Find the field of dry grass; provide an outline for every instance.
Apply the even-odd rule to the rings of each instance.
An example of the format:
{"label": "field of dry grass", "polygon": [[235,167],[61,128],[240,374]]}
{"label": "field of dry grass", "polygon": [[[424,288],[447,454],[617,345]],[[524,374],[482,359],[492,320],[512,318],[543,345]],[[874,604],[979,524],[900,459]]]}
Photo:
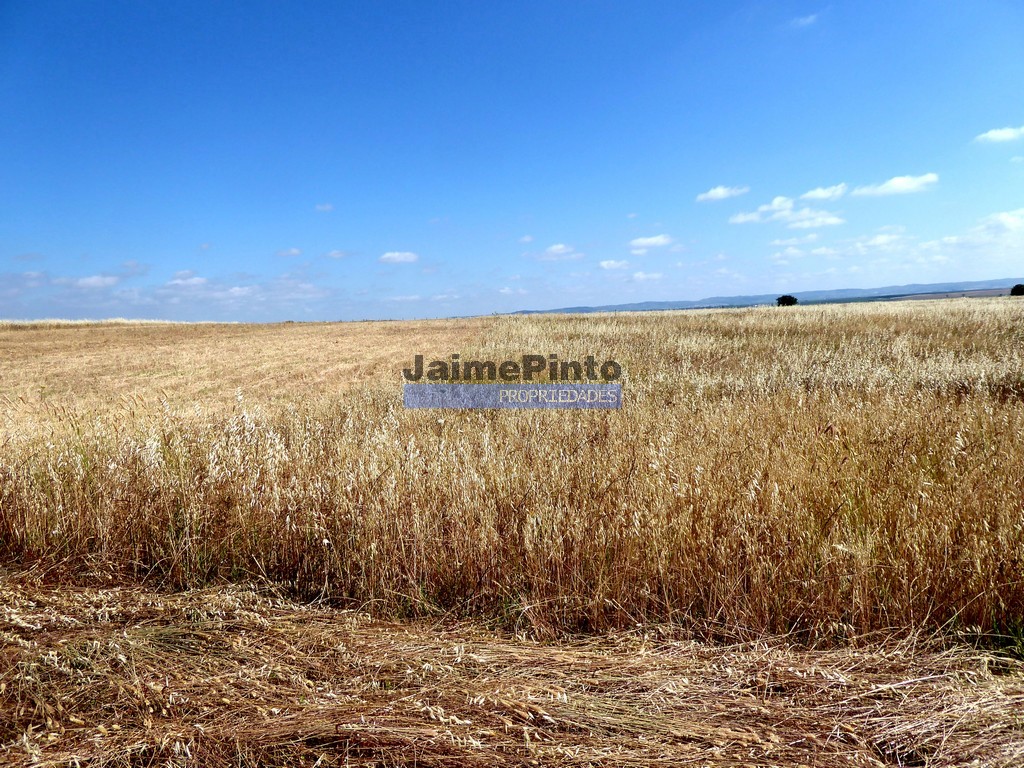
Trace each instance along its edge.
{"label": "field of dry grass", "polygon": [[[1024,610],[1024,301],[987,299],[624,315],[503,317],[407,323],[243,325],[0,325],[0,562],[6,571],[0,709],[12,726],[0,734],[9,758],[36,764],[236,764],[271,762],[415,764],[935,764],[1019,765],[1024,751],[1021,669],[1001,651],[966,652],[964,640],[1020,652]],[[399,374],[416,353],[443,359],[456,351],[465,358],[503,360],[531,353],[618,360],[625,370],[621,411],[405,411]],[[176,691],[195,706],[144,703],[162,668],[164,698]],[[445,658],[448,646],[479,647],[470,670]],[[206,604],[235,606],[230,619],[194,614]],[[198,695],[205,686],[237,688],[218,698]],[[274,600],[245,590],[273,589]]]}

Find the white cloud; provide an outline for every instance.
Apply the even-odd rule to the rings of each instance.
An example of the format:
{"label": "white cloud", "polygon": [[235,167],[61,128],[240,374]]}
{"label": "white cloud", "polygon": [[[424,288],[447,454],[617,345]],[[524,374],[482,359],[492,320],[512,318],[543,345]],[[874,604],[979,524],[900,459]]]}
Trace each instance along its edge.
{"label": "white cloud", "polygon": [[333,211],[334,207],[332,203],[322,203],[315,205],[315,210],[318,212],[328,212]]}
{"label": "white cloud", "polygon": [[846,192],[848,188],[846,183],[842,183],[828,187],[819,187],[809,191],[801,195],[801,199],[812,200],[835,200],[841,198]]}
{"label": "white cloud", "polygon": [[745,276],[741,273],[735,270],[724,267],[715,270],[715,274],[724,277],[737,281],[745,281]]}
{"label": "white cloud", "polygon": [[671,237],[664,234],[654,236],[636,238],[630,241],[630,246],[634,248],[644,248],[659,247],[669,245],[673,242]]}
{"label": "white cloud", "polygon": [[1024,163],[1024,156],[1015,156],[1011,158],[1010,162],[1019,164],[1020,163]]}
{"label": "white cloud", "polygon": [[1024,249],[1024,207],[1019,209],[995,213],[981,219],[978,224],[962,234],[950,236],[918,244],[905,243],[891,251],[895,257],[901,257],[904,263],[928,266],[935,265],[957,264],[961,269],[973,273],[977,278],[1010,275],[1019,270],[1021,253]]}
{"label": "white cloud", "polygon": [[639,271],[632,274],[633,280],[639,282],[660,280],[662,277],[662,273],[647,273]]}
{"label": "white cloud", "polygon": [[808,208],[805,208],[797,211],[794,211],[786,216],[783,220],[787,222],[787,227],[793,229],[802,229],[817,228],[825,226],[831,226],[843,224],[845,220],[833,213],[826,211],[819,211]]}
{"label": "white cloud", "polygon": [[532,235],[527,234],[519,238],[519,242],[525,244],[531,243],[534,239]]}
{"label": "white cloud", "polygon": [[809,233],[808,235],[797,237],[782,239],[778,239],[771,241],[770,245],[777,246],[791,246],[807,244],[816,241],[819,236],[817,233]]}
{"label": "white cloud", "polygon": [[628,267],[629,262],[624,260],[619,261],[613,260],[603,260],[598,263],[601,268],[606,270],[623,269]]}
{"label": "white cloud", "polygon": [[795,248],[782,250],[771,255],[771,262],[779,266],[801,264],[828,265],[831,261],[843,274],[859,270],[862,275],[871,275],[876,284],[897,284],[903,282],[935,282],[953,279],[982,279],[1000,276],[1013,276],[1020,268],[1020,253],[1024,252],[1024,208],[993,213],[979,220],[975,226],[929,241],[923,241],[899,227],[888,227],[825,247],[818,247],[808,252]]}
{"label": "white cloud", "polygon": [[512,288],[506,286],[499,289],[498,293],[505,295],[526,295],[527,291],[521,288]]}
{"label": "white cloud", "polygon": [[[257,319],[271,320],[300,314],[310,316],[319,311],[330,310],[333,305],[316,308],[314,302],[328,297],[334,292],[331,288],[309,282],[300,275],[283,274],[252,285],[220,282],[215,278],[201,277],[191,270],[178,270],[155,284],[126,287],[132,274],[100,274],[84,277],[57,277],[46,282],[51,285],[68,287],[74,290],[54,292],[53,300],[60,309],[60,316],[138,316],[141,311],[153,318],[200,320],[220,319],[229,320]],[[136,271],[140,265],[127,263],[125,267]],[[3,303],[4,286],[0,283],[0,303]]]}
{"label": "white cloud", "polygon": [[453,301],[459,299],[459,295],[451,293],[446,294],[439,294],[431,296],[431,300],[440,302]]}
{"label": "white cloud", "polygon": [[754,217],[749,220],[756,221],[769,220],[780,214],[785,214],[792,211],[794,204],[793,199],[783,196],[776,196],[770,203],[759,206],[756,212],[752,213],[744,213],[738,214],[730,219],[731,221],[740,217]]}
{"label": "white cloud", "polygon": [[736,224],[775,221],[783,223],[789,228],[796,229],[804,229],[843,224],[845,220],[831,212],[808,208],[796,209],[792,198],[777,196],[768,204],[762,205],[754,212],[740,213],[730,217],[729,222]]}
{"label": "white cloud", "polygon": [[541,260],[550,261],[575,259],[582,258],[583,254],[576,251],[572,246],[562,243],[556,243],[546,248],[544,252],[539,257]]}
{"label": "white cloud", "polygon": [[337,249],[333,249],[325,254],[326,257],[334,259],[341,259],[346,257],[350,255],[349,252],[343,250]]}
{"label": "white cloud", "polygon": [[903,239],[901,235],[891,234],[879,234],[869,238],[864,241],[865,246],[875,248],[881,248],[889,246],[902,240]]}
{"label": "white cloud", "polygon": [[277,252],[277,256],[282,257],[295,257],[300,256],[302,252],[299,248],[291,247],[293,248],[284,249]]}
{"label": "white cloud", "polygon": [[746,186],[738,187],[716,186],[707,191],[696,196],[696,201],[701,202],[721,200],[746,194],[750,188]]}
{"label": "white cloud", "polygon": [[792,27],[803,28],[815,24],[818,19],[818,14],[811,14],[806,16],[793,18],[790,23]]}
{"label": "white cloud", "polygon": [[[828,261],[853,260],[868,268],[876,268],[915,251],[916,243],[905,235],[883,230],[878,234],[866,235],[843,241],[835,246],[813,248],[805,254]],[[773,260],[781,264],[780,258],[785,259],[785,263],[792,263],[790,257],[797,255],[791,251],[773,255]]]}
{"label": "white cloud", "polygon": [[997,232],[1019,232],[1024,231],[1024,208],[1011,211],[996,213],[986,217],[981,220],[981,229],[989,233]]}
{"label": "white cloud", "polygon": [[387,301],[396,302],[412,302],[419,301],[421,297],[418,295],[399,295],[386,298]]}
{"label": "white cloud", "polygon": [[207,284],[207,279],[203,277],[197,276],[191,271],[180,271],[176,273],[174,278],[166,283],[167,286],[190,287],[195,287]]}
{"label": "white cloud", "polygon": [[663,247],[672,244],[672,237],[663,234],[655,236],[635,238],[630,242],[631,250],[631,254],[635,256],[644,256],[651,247]]}
{"label": "white cloud", "polygon": [[384,263],[412,263],[418,260],[418,254],[411,252],[390,251],[383,254],[379,257],[379,262]]}
{"label": "white cloud", "polygon": [[773,253],[770,258],[775,263],[781,265],[788,265],[793,258],[802,258],[805,254],[803,250],[790,246],[779,252]]}
{"label": "white cloud", "polygon": [[80,288],[92,289],[108,287],[118,284],[119,278],[115,276],[94,275],[75,280],[75,285]]}
{"label": "white cloud", "polygon": [[989,130],[975,137],[975,141],[994,143],[1013,141],[1024,137],[1024,126],[1016,128],[1009,127]]}
{"label": "white cloud", "polygon": [[926,190],[939,181],[939,176],[935,173],[928,173],[920,176],[902,176],[894,177],[883,183],[858,187],[851,193],[857,196],[882,196],[914,193]]}

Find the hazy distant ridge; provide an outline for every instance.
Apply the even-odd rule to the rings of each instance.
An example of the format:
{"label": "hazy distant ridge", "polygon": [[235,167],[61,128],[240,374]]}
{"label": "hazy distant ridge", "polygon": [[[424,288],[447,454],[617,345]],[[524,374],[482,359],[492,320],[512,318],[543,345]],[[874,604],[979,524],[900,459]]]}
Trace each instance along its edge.
{"label": "hazy distant ridge", "polygon": [[[863,289],[842,289],[796,292],[792,293],[801,303],[813,303],[869,299],[897,298],[914,295],[964,291],[1010,288],[1017,283],[1024,283],[1024,278],[1006,278],[1002,279],[925,284],[912,284]],[[654,301],[594,306],[581,306],[542,310],[521,310],[516,314],[553,313],[581,313],[623,311],[638,311],[751,306],[762,304],[774,304],[779,292],[768,294],[731,296],[716,296],[690,301]]]}

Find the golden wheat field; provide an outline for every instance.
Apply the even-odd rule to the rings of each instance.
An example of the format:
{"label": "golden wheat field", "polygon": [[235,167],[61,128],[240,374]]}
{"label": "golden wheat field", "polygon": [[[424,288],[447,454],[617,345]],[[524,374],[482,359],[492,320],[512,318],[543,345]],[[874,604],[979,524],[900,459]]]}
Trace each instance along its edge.
{"label": "golden wheat field", "polygon": [[[0,325],[0,763],[19,765],[665,765],[1022,765],[1024,747],[1024,302],[1004,298],[660,313],[510,316],[440,321],[254,325],[48,322]],[[504,360],[534,354],[617,360],[623,368],[623,408],[612,411],[404,410],[401,372],[416,354],[442,360],[457,352],[463,359]]]}

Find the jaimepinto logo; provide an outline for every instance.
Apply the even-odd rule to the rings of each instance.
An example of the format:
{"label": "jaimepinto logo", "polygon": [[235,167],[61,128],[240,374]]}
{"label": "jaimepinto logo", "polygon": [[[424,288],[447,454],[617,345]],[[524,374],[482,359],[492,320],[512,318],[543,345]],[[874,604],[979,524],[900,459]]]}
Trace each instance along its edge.
{"label": "jaimepinto logo", "polygon": [[509,360],[501,362],[472,360],[463,362],[459,354],[452,354],[447,361],[433,360],[424,368],[424,355],[414,355],[413,367],[403,369],[403,377],[410,382],[417,382],[424,378],[432,382],[449,381],[533,381],[534,377],[547,373],[547,381],[615,381],[622,376],[621,366],[615,360],[606,360],[599,366],[592,354],[583,360],[559,360],[558,355],[523,355],[519,361]]}
{"label": "jaimepinto logo", "polygon": [[556,355],[527,354],[516,360],[494,361],[462,360],[460,354],[453,354],[446,360],[434,360],[426,364],[422,355],[415,355],[412,366],[403,369],[403,378],[408,382],[404,386],[404,406],[409,408],[588,409],[619,409],[622,403],[621,384],[615,382],[622,377],[622,366],[614,360],[598,361],[592,354],[581,360],[562,360]]}

